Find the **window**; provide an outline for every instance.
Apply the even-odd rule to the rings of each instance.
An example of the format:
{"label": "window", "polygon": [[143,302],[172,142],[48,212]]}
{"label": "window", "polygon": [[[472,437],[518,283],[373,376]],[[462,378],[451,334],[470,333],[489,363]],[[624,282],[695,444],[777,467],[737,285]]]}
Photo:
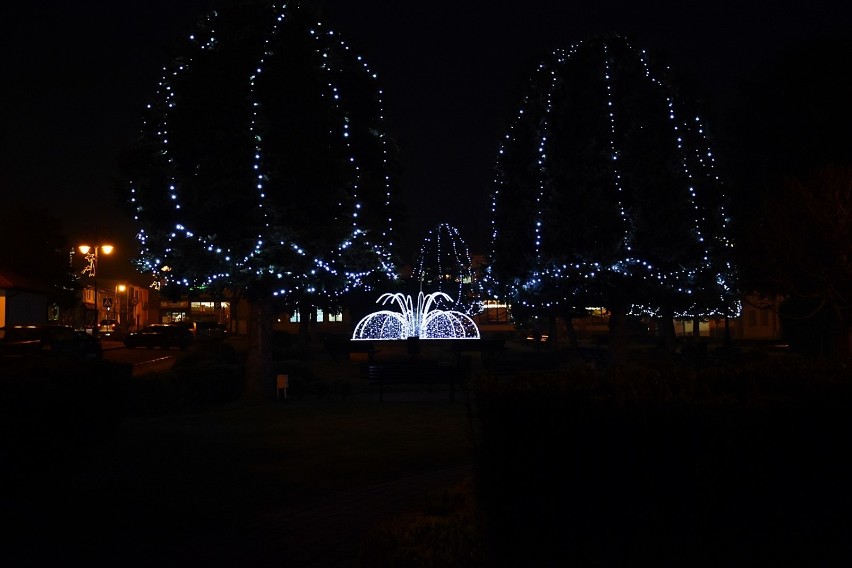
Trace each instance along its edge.
{"label": "window", "polygon": [[485,300],[483,303],[483,309],[481,317],[481,321],[485,323],[508,323],[509,317],[508,304],[494,300]]}
{"label": "window", "polygon": [[316,314],[316,322],[323,322],[324,320],[324,313],[322,309],[317,309]]}
{"label": "window", "polygon": [[342,317],[342,312],[338,313],[330,313],[328,316],[328,321],[331,322],[342,322],[343,318]]}
{"label": "window", "polygon": [[299,323],[300,321],[300,315],[298,309],[297,309],[293,311],[293,312],[290,316],[290,322],[293,323]]}

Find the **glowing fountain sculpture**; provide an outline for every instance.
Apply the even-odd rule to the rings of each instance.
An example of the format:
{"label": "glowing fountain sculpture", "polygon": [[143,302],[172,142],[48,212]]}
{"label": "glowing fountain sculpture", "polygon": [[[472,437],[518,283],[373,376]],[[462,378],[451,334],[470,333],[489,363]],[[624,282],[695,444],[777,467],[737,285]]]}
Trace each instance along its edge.
{"label": "glowing fountain sculpture", "polygon": [[410,295],[384,293],[376,302],[383,304],[394,302],[400,306],[400,312],[381,310],[370,314],[361,319],[356,326],[353,335],[352,340],[399,340],[415,337],[422,339],[479,339],[479,329],[470,317],[458,311],[448,311],[437,309],[436,305],[439,300],[452,302],[452,298],[446,293],[440,292],[425,294],[421,291],[418,295],[416,308]]}

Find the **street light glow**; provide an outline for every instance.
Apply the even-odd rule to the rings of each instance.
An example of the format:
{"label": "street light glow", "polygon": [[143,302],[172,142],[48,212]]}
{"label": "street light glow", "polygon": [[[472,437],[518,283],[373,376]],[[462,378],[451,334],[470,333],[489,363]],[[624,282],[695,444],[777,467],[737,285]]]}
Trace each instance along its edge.
{"label": "street light glow", "polygon": [[84,244],[78,246],[78,249],[85,257],[87,264],[80,273],[86,275],[93,279],[94,305],[96,322],[95,323],[96,329],[100,320],[100,310],[98,304],[98,287],[96,277],[98,255],[99,251],[109,255],[114,249],[113,245],[106,244],[98,245],[93,247],[89,245]]}

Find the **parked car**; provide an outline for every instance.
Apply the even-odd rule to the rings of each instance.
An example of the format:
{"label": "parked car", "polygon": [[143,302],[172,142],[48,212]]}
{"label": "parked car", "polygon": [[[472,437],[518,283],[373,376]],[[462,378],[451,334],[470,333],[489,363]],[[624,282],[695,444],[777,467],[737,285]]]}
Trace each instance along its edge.
{"label": "parked car", "polygon": [[118,329],[118,321],[114,319],[105,319],[101,320],[98,331],[99,335],[103,337],[114,337]]}
{"label": "parked car", "polygon": [[225,324],[213,322],[201,321],[195,323],[195,337],[199,340],[224,340],[227,336],[227,328]]}
{"label": "parked car", "polygon": [[146,347],[150,349],[157,347],[164,349],[175,347],[185,350],[193,343],[194,337],[192,333],[186,326],[170,324],[151,324],[138,331],[129,333],[125,336],[124,341],[125,346],[129,348]]}
{"label": "parked car", "polygon": [[79,344],[81,352],[84,358],[102,358],[103,349],[100,338],[89,333],[83,330],[75,330]]}
{"label": "parked car", "polygon": [[11,325],[0,328],[0,357],[7,358],[17,358],[41,356],[59,356],[77,359],[93,359],[102,357],[102,346],[99,338],[84,331],[76,330],[72,326],[56,324],[30,324],[28,325]]}
{"label": "parked car", "polygon": [[183,320],[181,321],[175,321],[170,323],[169,325],[183,327],[187,329],[195,336],[196,330],[196,323],[192,321]]}

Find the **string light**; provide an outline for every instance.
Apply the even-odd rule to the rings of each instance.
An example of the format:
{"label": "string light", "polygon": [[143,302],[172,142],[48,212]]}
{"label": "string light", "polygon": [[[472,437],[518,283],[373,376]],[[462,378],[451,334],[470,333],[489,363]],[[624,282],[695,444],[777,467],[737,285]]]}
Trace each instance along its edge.
{"label": "string light", "polygon": [[[183,276],[169,280],[197,288],[219,283],[229,285],[267,278],[279,283],[273,295],[311,294],[337,298],[357,287],[369,289],[374,282],[396,278],[393,216],[394,180],[390,173],[389,138],[384,129],[383,95],[374,72],[339,36],[319,23],[309,28],[303,27],[299,7],[271,5],[253,26],[261,31],[255,61],[247,65],[244,77],[246,108],[230,108],[230,112],[245,112],[246,139],[234,138],[235,156],[243,143],[246,151],[244,179],[251,181],[241,190],[237,187],[228,190],[256,208],[255,223],[249,226],[257,232],[249,240],[198,229],[201,221],[194,216],[197,206],[182,189],[193,183],[194,164],[182,163],[173,150],[172,132],[177,114],[189,103],[183,94],[196,72],[216,64],[223,42],[215,30],[221,14],[213,10],[190,37],[189,53],[165,67],[154,98],[143,119],[142,137],[152,142],[155,176],[144,175],[129,184],[130,200],[137,224],[140,252],[137,262],[140,269],[162,280],[161,266],[168,264]],[[347,227],[336,242],[328,243],[323,223],[316,224],[317,238],[292,230],[277,204],[285,201],[287,191],[304,191],[287,184],[287,171],[276,170],[268,158],[267,134],[281,102],[266,89],[270,67],[289,55],[286,39],[300,33],[317,65],[319,82],[326,90],[318,95],[339,124],[330,134],[336,138],[348,168],[337,211],[329,211],[325,221],[335,227]],[[196,202],[207,187],[194,187]],[[222,81],[240,81],[241,77],[222,77]],[[371,100],[374,108],[364,107],[363,100]],[[366,173],[376,182],[364,183]]]}
{"label": "string light", "polygon": [[473,316],[481,311],[479,285],[467,245],[456,227],[443,223],[429,230],[422,243],[412,274],[414,280],[420,282],[421,288],[426,285],[430,291],[442,292],[453,299],[453,309]]}
{"label": "string light", "polygon": [[480,339],[479,331],[476,325],[470,317],[458,311],[437,309],[437,304],[441,301],[451,302],[453,298],[442,292],[426,294],[420,291],[415,305],[410,295],[384,293],[376,302],[384,305],[389,302],[398,304],[400,311],[382,310],[367,315],[358,322],[352,336],[352,340],[398,340],[416,337],[423,339]]}
{"label": "string light", "polygon": [[[631,315],[660,315],[663,298],[675,299],[675,316],[739,315],[740,306],[733,289],[734,268],[730,260],[729,220],[721,181],[714,169],[716,163],[700,116],[686,122],[680,118],[686,105],[680,103],[672,86],[653,73],[646,54],[617,35],[556,50],[534,70],[528,91],[499,148],[491,209],[491,262],[483,279],[487,294],[534,310],[584,306],[589,299],[602,300],[613,286],[628,291]],[[649,210],[637,186],[636,174],[627,168],[645,167],[635,145],[636,131],[650,126],[661,131],[675,153],[660,159],[673,159],[668,179],[642,181],[669,184],[684,196],[692,230],[679,242],[663,243],[680,247],[679,258],[648,246],[648,222],[666,223],[658,212]],[[570,196],[578,190],[591,199],[595,190],[599,207],[610,207],[620,224],[620,242],[611,248],[596,242],[595,251],[573,248],[553,211],[554,203],[582,203]],[[599,131],[574,149],[587,156],[578,168],[605,172],[609,185],[592,176],[595,186],[571,173],[564,164],[567,157],[559,136],[578,136],[567,124],[591,124],[599,119]],[[606,143],[607,161],[596,162],[594,137]],[[601,241],[611,238],[607,227],[595,227]],[[600,92],[599,106],[586,94]],[[524,239],[532,255],[523,255]],[[631,96],[632,106],[623,103]]]}

